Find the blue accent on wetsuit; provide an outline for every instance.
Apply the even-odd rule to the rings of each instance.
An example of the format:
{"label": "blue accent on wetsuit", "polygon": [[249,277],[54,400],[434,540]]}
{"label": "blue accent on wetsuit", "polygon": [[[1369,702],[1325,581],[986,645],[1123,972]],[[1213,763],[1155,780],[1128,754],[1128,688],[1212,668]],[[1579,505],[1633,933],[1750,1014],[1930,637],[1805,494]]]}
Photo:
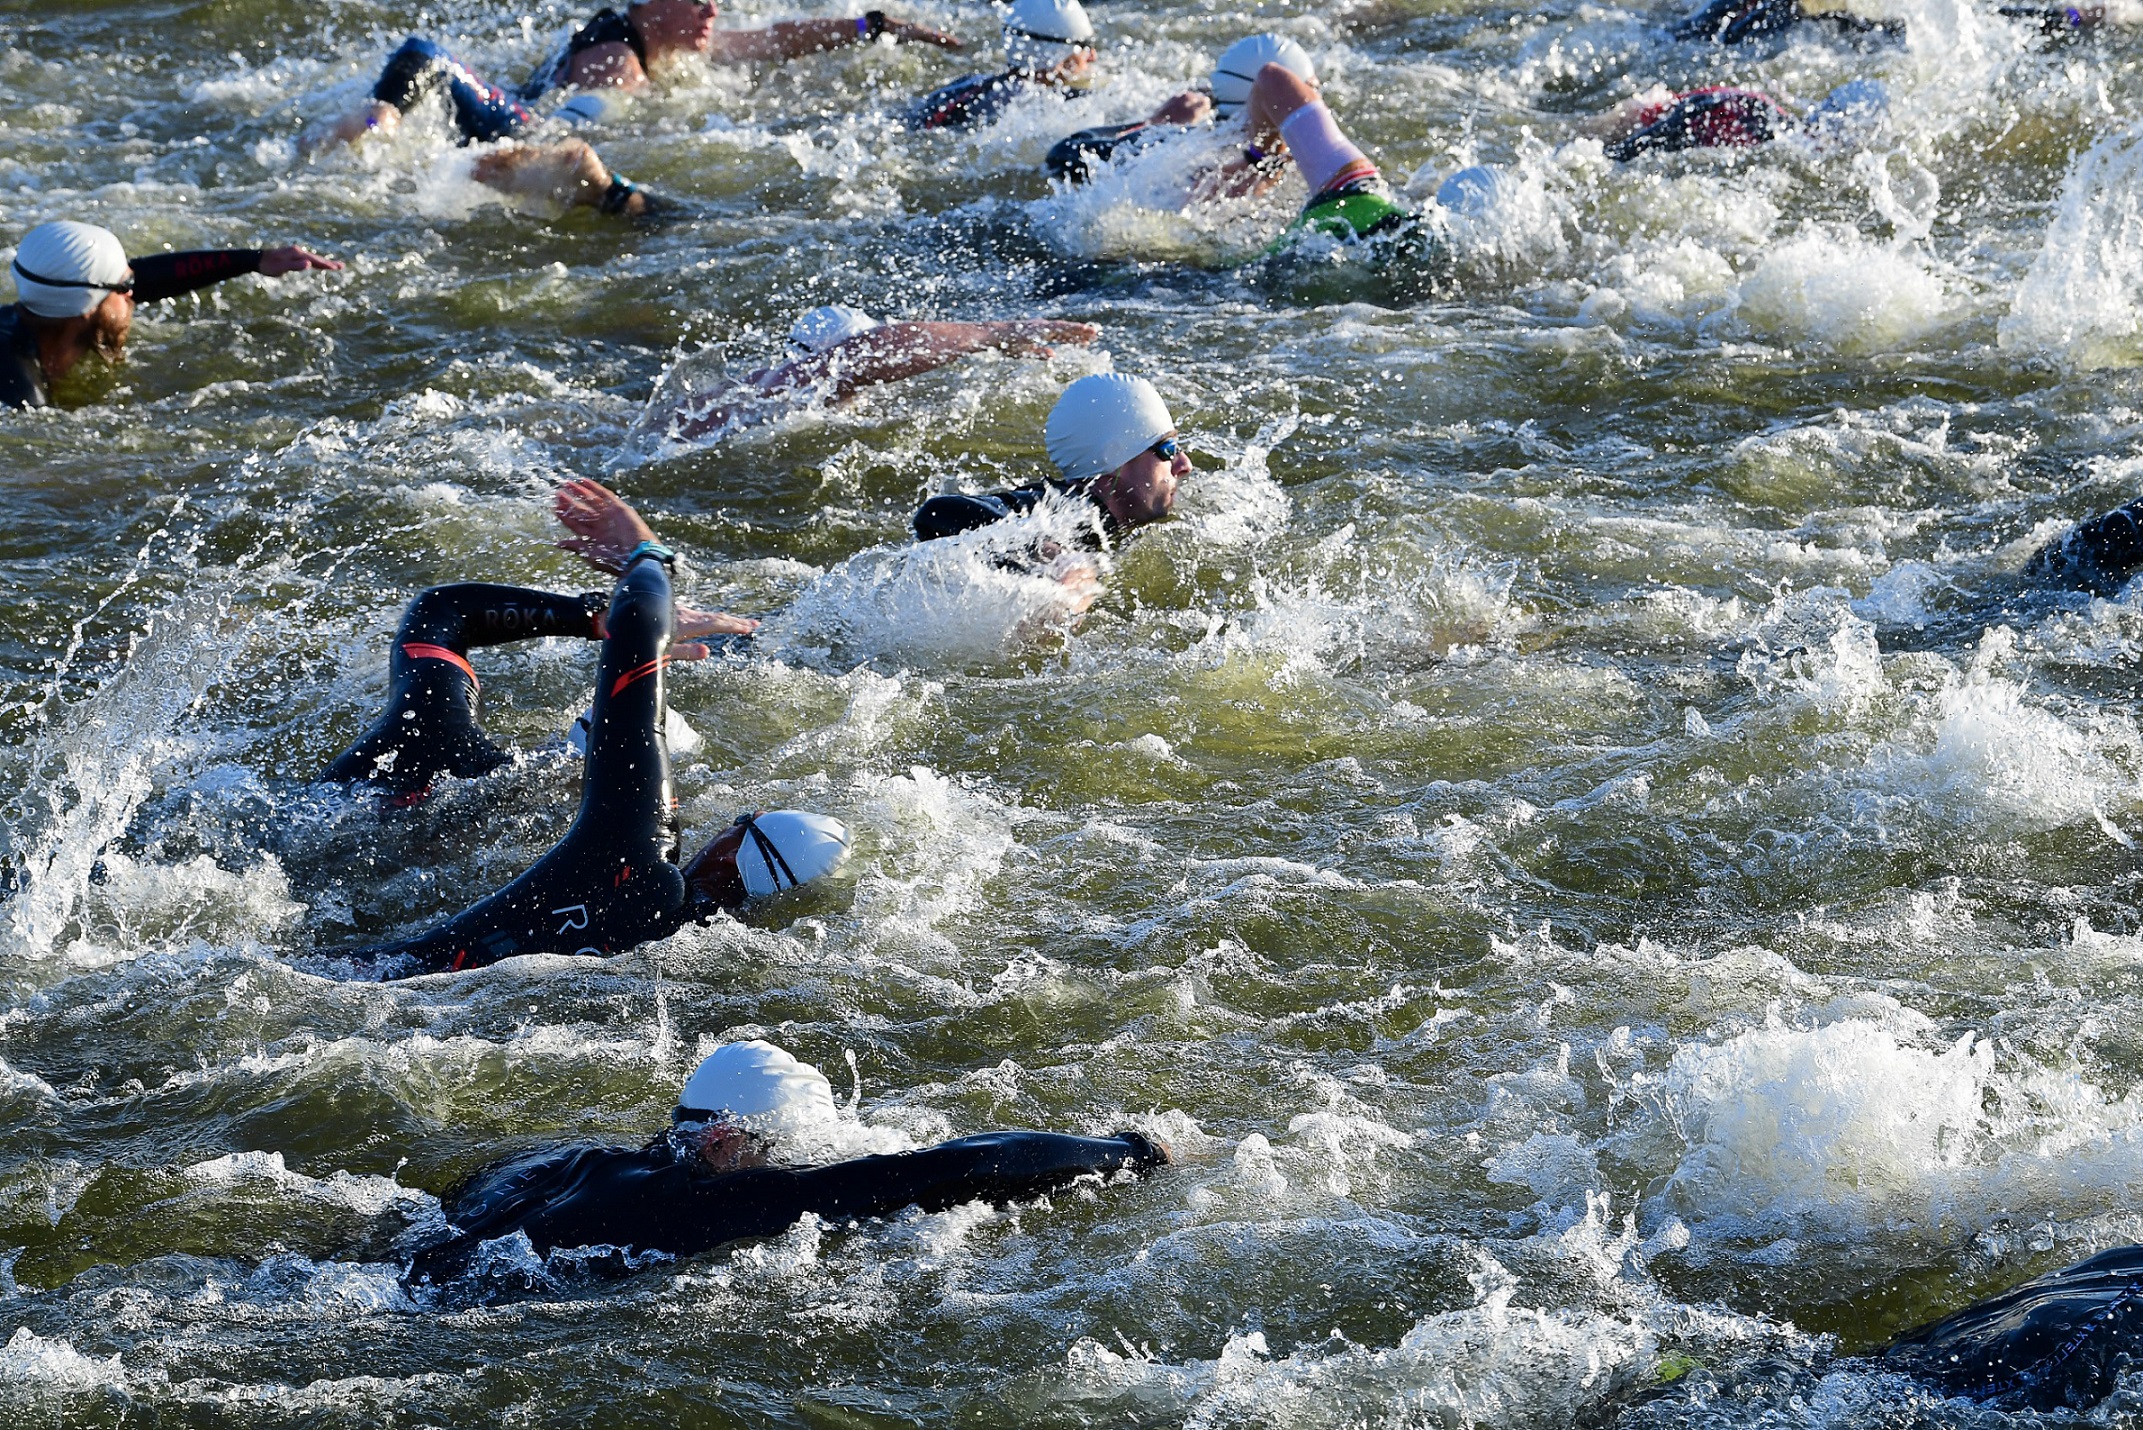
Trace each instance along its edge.
{"label": "blue accent on wetsuit", "polygon": [[872,1156],[814,1168],[757,1167],[717,1172],[702,1161],[690,1128],[667,1131],[639,1149],[579,1145],[530,1151],[485,1167],[441,1200],[443,1213],[456,1230],[454,1238],[415,1257],[408,1279],[443,1282],[465,1272],[482,1242],[525,1231],[536,1251],[602,1245],[688,1257],[738,1239],[776,1236],[809,1213],[836,1225],[890,1215],[912,1205],[931,1213],[978,1200],[997,1203],[1031,1200],[1086,1178],[1130,1170],[1145,1173],[1169,1160],[1158,1146],[1134,1131],[1103,1139],[1021,1131],[981,1134],[904,1154]]}
{"label": "blue accent on wetsuit", "polygon": [[1898,1340],[1883,1354],[1883,1365],[1931,1382],[1945,1393],[1993,1403],[2006,1408],[2087,1408],[2106,1396],[2123,1370],[2143,1360],[2143,1245],[2110,1250],[1986,1300]]}
{"label": "blue accent on wetsuit", "polygon": [[452,106],[455,122],[463,143],[493,141],[511,136],[534,121],[533,113],[503,90],[491,84],[442,46],[420,37],[411,37],[391,56],[372,94],[375,99],[407,111],[431,94],[444,90]]}
{"label": "blue accent on wetsuit", "polygon": [[691,894],[677,865],[678,834],[665,728],[667,661],[675,621],[670,576],[662,562],[645,558],[621,575],[610,603],[593,707],[580,810],[567,835],[521,877],[442,925],[402,944],[361,950],[345,956],[373,963],[384,978],[482,967],[509,957],[538,953],[606,956],[670,934],[714,904]]}

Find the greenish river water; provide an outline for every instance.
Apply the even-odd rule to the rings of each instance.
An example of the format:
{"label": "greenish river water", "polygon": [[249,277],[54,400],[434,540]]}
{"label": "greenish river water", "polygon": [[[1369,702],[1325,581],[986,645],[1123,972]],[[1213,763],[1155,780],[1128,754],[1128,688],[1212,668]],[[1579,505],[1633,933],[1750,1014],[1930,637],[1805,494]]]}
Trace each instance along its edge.
{"label": "greenish river water", "polygon": [[[680,72],[593,136],[604,155],[688,213],[651,231],[491,202],[434,122],[368,154],[298,159],[300,126],[359,97],[403,34],[434,34],[500,77],[524,74],[574,10],[362,3],[10,4],[0,63],[0,242],[52,217],[107,224],[135,251],[298,241],[347,259],[346,273],[235,282],[143,314],[124,366],[85,365],[48,411],[0,415],[0,836],[22,886],[0,909],[0,1418],[20,1424],[1066,1426],[1994,1423],[1849,1358],[1971,1298],[2143,1234],[2143,944],[2137,918],[2142,604],[2027,590],[2023,559],[2068,522],[2138,495],[2143,246],[2137,47],[2121,39],[2050,51],[1979,3],[1903,0],[1909,43],[1860,49],[1819,36],[1728,54],[1665,40],[1667,12],[1594,5],[1095,3],[1106,82],[1078,108],[1036,98],[974,137],[901,134],[884,116],[964,66],[932,51],[852,50],[765,72]],[[379,708],[388,634],[415,588],[471,576],[580,590],[586,574],[549,546],[548,490],[573,474],[616,484],[689,556],[688,599],[768,618],[754,646],[675,673],[671,698],[706,741],[678,772],[690,832],[757,804],[827,809],[859,833],[849,872],[805,897],[607,961],[533,960],[395,987],[331,981],[320,953],[419,925],[510,879],[563,830],[579,781],[558,735],[587,698],[590,649],[557,641],[485,656],[487,725],[523,757],[391,821],[305,783]],[[528,1294],[412,1302],[396,1269],[454,1179],[504,1149],[569,1138],[635,1139],[660,1122],[703,1043],[776,1039],[853,1093],[856,1145],[890,1149],[1005,1126],[1165,1135],[1181,1166],[1098,1194],[794,1234],[604,1281],[559,1268]],[[1437,268],[1395,277],[1340,260],[1237,270],[1302,201],[1300,186],[1197,223],[1151,208],[1180,154],[1053,194],[1038,161],[1071,128],[1138,115],[1266,25],[1307,44],[1348,127],[1417,200],[1463,161],[1506,167],[1501,205],[1449,229]],[[1158,383],[1196,456],[1178,520],[1128,543],[1084,622],[1065,623],[1033,582],[907,549],[906,515],[923,495],[1032,479],[1055,393],[1109,363]],[[1102,325],[1097,351],[988,357],[688,450],[645,439],[649,395],[767,360],[799,308],[835,299],[906,317],[1072,316]],[[1852,154],[1794,146],[1609,165],[1571,123],[1651,84],[1758,83],[1803,105],[1863,75],[1890,85],[1892,127]],[[992,12],[931,0],[906,13],[994,45]]]}

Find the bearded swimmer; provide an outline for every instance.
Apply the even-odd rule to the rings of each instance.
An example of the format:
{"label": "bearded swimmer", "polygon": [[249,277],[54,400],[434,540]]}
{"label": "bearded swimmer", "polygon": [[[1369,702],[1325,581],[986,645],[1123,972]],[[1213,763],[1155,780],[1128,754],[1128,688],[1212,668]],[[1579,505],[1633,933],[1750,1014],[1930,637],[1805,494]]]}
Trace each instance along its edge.
{"label": "bearded swimmer", "polygon": [[28,408],[49,406],[51,388],[93,350],[110,363],[122,359],[136,305],[165,300],[249,273],[272,277],[310,270],[341,270],[342,263],[294,245],[270,249],[195,250],[129,260],[116,236],[100,227],[71,220],[42,224],[25,235],[9,268],[17,288],[17,301],[0,314],[0,405]]}
{"label": "bearded swimmer", "polygon": [[[716,63],[775,62],[884,38],[899,43],[919,43],[957,50],[960,40],[872,10],[854,18],[796,19],[753,30],[717,31],[718,7],[710,0],[641,0],[621,11],[605,8],[579,27],[517,92],[493,85],[446,49],[427,39],[412,36],[390,58],[367,104],[335,121],[308,145],[312,149],[396,132],[406,111],[434,94],[445,97],[462,143],[491,143],[516,137],[536,122],[531,106],[551,91],[580,90],[555,112],[569,124],[599,120],[607,110],[601,91],[630,93],[647,87],[650,69],[676,57],[697,53]],[[504,147],[480,155],[473,174],[477,181],[507,193],[635,216],[649,212],[652,201],[623,176],[612,173],[584,141]]]}
{"label": "bearded swimmer", "polygon": [[658,422],[670,440],[689,441],[720,434],[814,404],[838,405],[850,401],[861,389],[926,373],[972,353],[994,350],[1020,356],[1053,357],[1051,344],[1084,345],[1095,340],[1099,330],[1088,324],[1048,320],[1022,320],[982,323],[883,321],[847,305],[827,305],[806,311],[791,327],[789,337],[799,357],[673,400]]}
{"label": "bearded swimmer", "polygon": [[685,1082],[669,1126],[638,1149],[579,1145],[533,1150],[487,1165],[441,1199],[453,1236],[416,1256],[406,1276],[410,1282],[448,1283],[477,1264],[483,1243],[522,1233],[538,1254],[583,1246],[688,1257],[740,1239],[776,1236],[808,1215],[837,1226],[891,1216],[911,1206],[931,1213],[974,1202],[1001,1204],[1032,1201],[1082,1182],[1105,1183],[1123,1174],[1143,1175],[1172,1161],[1168,1147],[1129,1130],[1104,1139],[1026,1131],[986,1133],[907,1153],[866,1157],[819,1166],[788,1165],[781,1151],[791,1139],[838,1119],[831,1087],[820,1070],[761,1040],[716,1047]]}
{"label": "bearded swimmer", "polygon": [[1111,373],[1084,376],[1067,387],[1047,418],[1044,444],[1061,477],[984,495],[946,494],[929,498],[912,519],[917,539],[928,541],[974,530],[1035,509],[1052,495],[1075,502],[1085,519],[1084,544],[1097,551],[1128,531],[1166,518],[1173,510],[1178,483],[1192,471],[1173,419],[1155,388],[1146,379]]}
{"label": "bearded swimmer", "polygon": [[411,605],[391,655],[392,692],[384,715],[323,777],[407,801],[420,796],[438,774],[479,774],[505,759],[475,723],[476,678],[465,653],[475,647],[548,635],[601,639],[602,653],[586,742],[586,765],[579,813],[565,837],[520,878],[442,925],[406,942],[341,954],[386,978],[479,968],[509,957],[538,953],[608,956],[832,872],[847,854],[848,830],[830,817],[787,811],[743,815],[682,868],[666,735],[665,667],[672,660],[702,658],[707,648],[695,642],[672,644],[675,635],[749,631],[757,623],[675,607],[671,592],[672,554],[627,503],[596,483],[577,480],[560,489],[556,512],[574,536],[560,545],[618,576],[609,599],[474,585],[433,588]]}
{"label": "bearded swimmer", "polygon": [[1077,95],[1090,80],[1097,54],[1094,29],[1079,0],[1015,0],[1003,24],[1006,69],[995,74],[968,75],[913,102],[904,121],[909,130],[956,130],[979,126],[997,119],[1019,96],[1040,90]]}

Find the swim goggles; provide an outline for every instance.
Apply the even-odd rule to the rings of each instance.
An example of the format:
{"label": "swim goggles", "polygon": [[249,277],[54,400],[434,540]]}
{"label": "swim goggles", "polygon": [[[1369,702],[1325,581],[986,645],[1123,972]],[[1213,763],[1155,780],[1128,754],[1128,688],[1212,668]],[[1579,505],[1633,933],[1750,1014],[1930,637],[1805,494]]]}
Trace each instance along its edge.
{"label": "swim goggles", "polygon": [[1181,450],[1180,441],[1174,437],[1164,437],[1145,450],[1164,462],[1172,462]]}
{"label": "swim goggles", "polygon": [[85,279],[60,279],[44,277],[24,267],[18,259],[10,265],[17,277],[42,286],[62,288],[73,287],[104,290],[121,293],[131,293],[135,285],[135,278],[131,270],[123,280],[116,282],[104,282]]}

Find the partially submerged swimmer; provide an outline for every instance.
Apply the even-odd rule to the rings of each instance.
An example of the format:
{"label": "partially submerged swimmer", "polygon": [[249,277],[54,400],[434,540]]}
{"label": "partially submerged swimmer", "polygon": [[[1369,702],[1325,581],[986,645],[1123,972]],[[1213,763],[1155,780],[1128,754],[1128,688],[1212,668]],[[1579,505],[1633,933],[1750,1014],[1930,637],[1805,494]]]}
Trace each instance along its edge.
{"label": "partially submerged swimmer", "polygon": [[1099,335],[1089,324],[1049,320],[1021,320],[980,323],[881,321],[851,306],[828,305],[807,311],[791,326],[790,341],[802,351],[798,357],[675,399],[658,421],[668,437],[684,442],[745,425],[812,403],[836,405],[849,401],[863,388],[923,374],[976,352],[995,350],[1015,355],[1053,356],[1052,344],[1086,345]]}
{"label": "partially submerged swimmer", "polygon": [[520,878],[440,926],[405,942],[340,955],[373,966],[384,978],[476,968],[534,952],[607,956],[673,933],[683,925],[831,873],[846,855],[849,833],[837,820],[791,811],[745,815],[682,867],[667,742],[666,665],[707,654],[703,644],[674,642],[677,634],[748,630],[756,623],[676,608],[671,591],[672,554],[628,505],[597,483],[580,481],[560,489],[558,516],[576,535],[562,545],[619,576],[610,600],[477,586],[436,588],[414,604],[394,647],[394,692],[382,719],[325,776],[407,798],[442,773],[482,772],[504,758],[474,723],[475,677],[464,654],[469,647],[549,634],[597,636],[603,641],[579,812],[567,835]]}
{"label": "partially submerged swimmer", "polygon": [[1723,44],[1740,43],[1784,32],[1805,23],[1821,25],[1852,37],[1874,36],[1902,40],[1906,29],[1901,21],[1868,18],[1854,13],[1845,0],[1712,0],[1671,27],[1675,38],[1685,40],[1709,40]]}
{"label": "partially submerged swimmer", "polygon": [[72,220],[42,224],[24,236],[9,267],[17,288],[17,301],[0,314],[0,405],[22,408],[49,406],[50,388],[93,351],[112,363],[122,359],[136,305],[172,298],[250,273],[273,277],[311,270],[341,270],[342,263],[295,245],[266,249],[195,250],[129,259],[116,236],[106,229]]}
{"label": "partially submerged swimmer", "polygon": [[1172,1161],[1169,1148],[1132,1131],[1100,1139],[1038,1132],[989,1132],[906,1153],[865,1157],[816,1167],[784,1165],[779,1159],[781,1137],[837,1117],[830,1085],[818,1069],[763,1041],[723,1045],[703,1060],[682,1089],[670,1126],[638,1149],[581,1145],[532,1150],[486,1166],[441,1199],[453,1236],[415,1257],[406,1279],[443,1283],[470,1270],[485,1242],[523,1233],[536,1253],[587,1246],[688,1257],[740,1239],[776,1236],[808,1215],[836,1225],[886,1217],[912,1206],[931,1213],[974,1202],[1001,1204],[1034,1200],[1086,1180],[1102,1182],[1123,1173],[1145,1174]]}
{"label": "partially submerged swimmer", "polygon": [[1840,86],[1804,116],[1797,118],[1777,101],[1759,91],[1721,85],[1677,94],[1661,86],[1628,100],[1586,126],[1603,139],[1606,157],[1624,163],[1645,154],[1712,147],[1756,147],[1797,132],[1824,144],[1850,141],[1879,124],[1888,106],[1882,85],[1861,79]]}
{"label": "partially submerged swimmer", "polygon": [[[674,57],[698,53],[717,63],[777,61],[884,38],[958,49],[958,39],[872,10],[852,19],[791,20],[756,30],[721,31],[714,28],[719,8],[710,0],[639,0],[622,11],[604,9],[575,31],[520,89],[512,92],[491,83],[445,48],[423,37],[410,37],[390,58],[367,104],[333,122],[309,147],[353,142],[373,134],[392,135],[408,110],[435,95],[447,100],[461,144],[490,143],[519,137],[538,121],[530,105],[552,91],[579,90],[556,114],[570,123],[599,119],[606,111],[600,92],[634,92],[649,84],[649,70]],[[638,215],[648,211],[652,201],[623,176],[612,173],[584,141],[502,148],[479,157],[475,179],[508,194],[596,207],[604,213]]]}
{"label": "partially submerged swimmer", "polygon": [[2138,500],[2079,524],[2035,552],[2025,567],[2026,579],[2109,597],[2116,596],[2143,562],[2143,500]]}
{"label": "partially submerged swimmer", "polygon": [[[1257,76],[1266,63],[1277,63],[1313,87],[1319,82],[1310,54],[1293,40],[1270,32],[1252,35],[1231,45],[1218,57],[1206,88],[1187,90],[1172,96],[1144,120],[1080,130],[1051,147],[1044,164],[1051,176],[1076,184],[1088,181],[1096,167],[1137,152],[1172,135],[1210,123],[1218,127],[1243,121]],[[1272,181],[1285,169],[1283,162],[1264,166]]]}
{"label": "partially submerged swimmer", "polygon": [[1100,550],[1125,532],[1166,518],[1173,510],[1178,484],[1192,470],[1171,415],[1154,387],[1146,379],[1110,373],[1089,375],[1072,383],[1055,403],[1045,426],[1045,443],[1061,477],[988,494],[944,494],[928,499],[912,519],[918,540],[931,540],[970,531],[1036,509],[1053,493],[1078,503],[1087,517],[1082,534],[1089,549]]}
{"label": "partially submerged swimmer", "polygon": [[1090,81],[1097,54],[1094,29],[1079,0],[1016,0],[1003,24],[1006,69],[996,73],[968,75],[914,101],[903,122],[911,130],[963,129],[992,122],[1021,95],[1040,90],[1075,95]]}

